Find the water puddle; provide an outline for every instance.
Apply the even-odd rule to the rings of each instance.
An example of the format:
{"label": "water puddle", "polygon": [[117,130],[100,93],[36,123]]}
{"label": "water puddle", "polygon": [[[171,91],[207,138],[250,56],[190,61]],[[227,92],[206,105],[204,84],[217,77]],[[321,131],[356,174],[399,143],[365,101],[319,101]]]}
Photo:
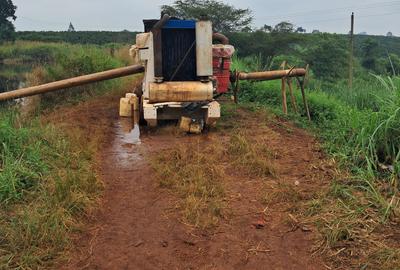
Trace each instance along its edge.
{"label": "water puddle", "polygon": [[124,168],[130,168],[134,169],[136,167],[135,164],[143,160],[143,156],[140,150],[141,141],[140,137],[139,114],[137,113],[135,117],[129,118],[124,118],[120,117],[117,124],[117,128],[112,148],[112,153],[114,156],[115,162],[118,162],[118,166]]}
{"label": "water puddle", "polygon": [[120,117],[119,122],[119,129],[121,130],[122,138],[122,142],[123,140],[126,144],[130,144],[137,145],[141,144],[140,135],[139,117],[139,113],[137,112],[136,111],[134,117],[130,118],[124,118]]}

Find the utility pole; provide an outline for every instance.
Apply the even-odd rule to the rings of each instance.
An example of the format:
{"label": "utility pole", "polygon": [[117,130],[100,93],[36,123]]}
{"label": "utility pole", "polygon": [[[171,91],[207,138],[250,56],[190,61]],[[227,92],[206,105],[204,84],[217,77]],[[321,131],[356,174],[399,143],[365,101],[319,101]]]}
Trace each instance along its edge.
{"label": "utility pole", "polygon": [[350,41],[350,46],[349,65],[349,87],[351,90],[353,83],[353,66],[354,48],[354,12],[352,12],[351,18],[351,22]]}

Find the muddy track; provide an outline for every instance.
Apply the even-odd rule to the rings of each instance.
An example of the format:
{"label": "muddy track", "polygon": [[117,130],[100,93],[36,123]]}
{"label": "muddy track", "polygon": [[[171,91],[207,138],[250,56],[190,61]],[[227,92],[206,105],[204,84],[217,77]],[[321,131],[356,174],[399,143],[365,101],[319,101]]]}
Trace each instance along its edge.
{"label": "muddy track", "polygon": [[[254,137],[265,138],[268,146],[274,154],[277,176],[267,180],[251,179],[237,171],[231,173],[226,181],[225,186],[229,212],[229,217],[222,219],[217,228],[210,230],[201,230],[183,223],[176,206],[178,198],[166,189],[161,189],[147,158],[157,152],[180,143],[190,144],[199,140],[196,136],[178,136],[171,132],[142,132],[139,143],[135,143],[136,133],[127,133],[126,123],[118,118],[116,109],[111,113],[101,111],[108,110],[110,106],[101,106],[101,101],[92,113],[88,111],[90,121],[96,121],[96,117],[106,117],[114,125],[110,128],[111,132],[99,155],[99,175],[105,186],[104,192],[99,209],[94,215],[88,229],[75,240],[76,249],[70,253],[70,263],[64,269],[325,269],[322,259],[312,254],[316,237],[316,229],[296,223],[295,215],[297,210],[296,206],[309,199],[327,184],[329,178],[320,167],[323,157],[314,138],[305,132],[287,123],[277,120],[266,125],[256,121],[250,112],[242,111],[238,112],[238,118]],[[260,199],[265,193],[279,194],[267,204]],[[209,136],[226,136],[215,131],[201,137],[200,143],[207,143]],[[291,196],[296,196],[296,202],[291,201]],[[289,187],[290,192],[280,188]],[[117,109],[117,100],[113,100]]]}

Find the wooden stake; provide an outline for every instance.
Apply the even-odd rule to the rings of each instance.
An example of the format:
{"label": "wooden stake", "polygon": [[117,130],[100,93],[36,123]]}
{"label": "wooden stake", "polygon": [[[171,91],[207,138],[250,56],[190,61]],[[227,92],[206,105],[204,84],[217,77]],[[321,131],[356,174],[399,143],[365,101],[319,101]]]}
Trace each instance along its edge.
{"label": "wooden stake", "polygon": [[308,84],[309,80],[309,64],[307,64],[305,69],[306,71],[304,76],[304,80],[303,85],[304,83],[304,88],[306,88]]}
{"label": "wooden stake", "polygon": [[[286,77],[283,77],[282,80],[282,84],[281,88],[282,94],[282,100],[283,112],[286,116],[288,114],[287,107],[286,87]],[[286,61],[284,61],[281,66],[282,69],[284,70],[286,66]]]}
{"label": "wooden stake", "polygon": [[287,115],[288,113],[287,109],[287,105],[286,88],[286,80],[284,77],[282,80],[282,99],[283,109],[283,113]]}
{"label": "wooden stake", "polygon": [[301,90],[302,94],[303,102],[307,115],[309,121],[311,121],[310,111],[309,110],[308,103],[306,97],[304,85],[304,80],[302,83],[299,78],[297,78],[300,85]]}
{"label": "wooden stake", "polygon": [[237,104],[238,104],[238,93],[240,88],[240,84],[238,83],[240,83],[238,77],[239,79],[240,72],[236,72],[236,79],[237,77],[235,84],[233,93],[234,95],[234,103]]}
{"label": "wooden stake", "polygon": [[296,114],[298,113],[298,109],[295,97],[293,91],[292,85],[292,81],[289,77],[287,80],[287,82],[289,89],[291,99],[291,103]]}

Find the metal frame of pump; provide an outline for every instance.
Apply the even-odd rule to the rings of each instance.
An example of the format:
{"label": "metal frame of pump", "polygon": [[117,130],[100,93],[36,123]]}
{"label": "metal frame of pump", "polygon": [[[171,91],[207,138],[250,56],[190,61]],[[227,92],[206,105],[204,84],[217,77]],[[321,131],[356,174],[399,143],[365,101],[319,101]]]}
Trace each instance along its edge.
{"label": "metal frame of pump", "polygon": [[[213,83],[213,38],[212,25],[210,21],[195,21],[166,19],[165,15],[161,20],[154,25],[150,31],[137,35],[134,49],[137,62],[142,63],[145,68],[145,72],[142,89],[142,101],[143,117],[149,126],[156,126],[159,120],[178,120],[182,117],[189,118],[199,126],[201,130],[204,125],[213,125],[220,117],[220,104],[214,100],[214,94],[216,87]],[[189,50],[195,50],[196,64],[196,76],[195,80],[189,81],[180,81],[172,80],[166,81],[162,72],[162,46],[169,46],[169,44],[160,44],[162,29],[167,29],[169,28],[190,28],[195,30],[195,41]],[[183,54],[183,59],[177,67],[171,77],[177,73],[184,63],[190,52]]]}

